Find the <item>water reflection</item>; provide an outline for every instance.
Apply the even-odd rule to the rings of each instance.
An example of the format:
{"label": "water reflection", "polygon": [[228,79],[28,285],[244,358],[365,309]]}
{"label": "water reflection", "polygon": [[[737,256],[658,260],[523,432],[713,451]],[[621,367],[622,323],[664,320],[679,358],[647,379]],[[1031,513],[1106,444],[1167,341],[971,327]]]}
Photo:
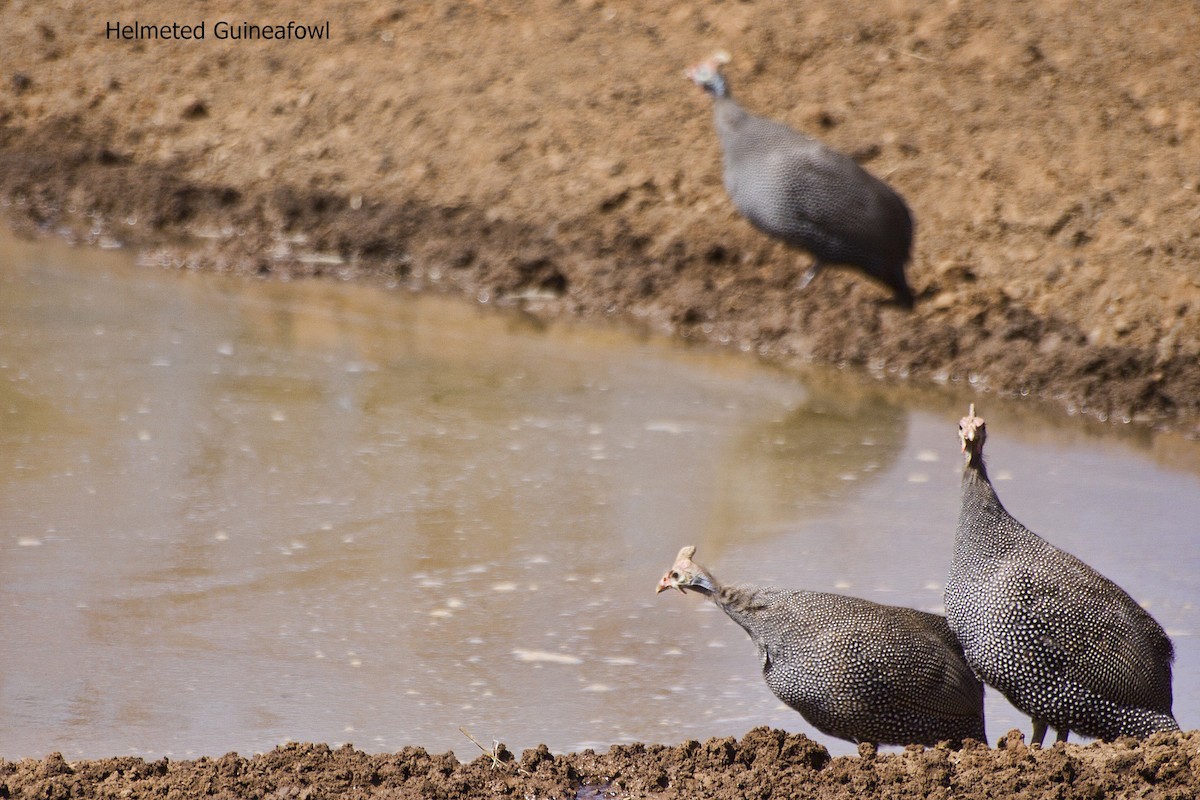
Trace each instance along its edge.
{"label": "water reflection", "polygon": [[[767,692],[745,634],[696,598],[655,597],[652,587],[681,544],[695,543],[721,578],[830,589],[926,608],[938,609],[957,507],[956,398],[924,398],[922,413],[876,385],[840,378],[804,382],[733,356],[685,349],[608,330],[531,325],[521,317],[361,286],[246,282],[133,268],[117,255],[0,240],[0,608],[0,698],[9,720],[0,735],[0,755],[214,754],[267,749],[287,739],[345,742],[378,751],[413,744],[475,756],[459,726],[519,749],[544,741],[557,750],[741,733],[759,723],[814,733]],[[1009,507],[1024,521],[1116,578],[1152,606],[1179,643],[1177,713],[1191,728],[1199,707],[1195,640],[1197,480],[1070,423],[1055,431],[999,403],[989,412],[990,454]],[[1024,721],[1001,702],[988,702],[992,736]]]}
{"label": "water reflection", "polygon": [[735,460],[724,465],[720,486],[723,516],[711,518],[708,531],[713,540],[696,543],[715,546],[702,549],[710,558],[721,556],[720,544],[737,534],[728,544],[734,548],[742,547],[749,540],[774,538],[795,526],[795,519],[836,514],[841,507],[854,502],[862,486],[893,466],[907,439],[908,421],[905,411],[874,389],[839,396],[816,384],[809,386],[805,401],[785,415],[746,427],[737,444]]}

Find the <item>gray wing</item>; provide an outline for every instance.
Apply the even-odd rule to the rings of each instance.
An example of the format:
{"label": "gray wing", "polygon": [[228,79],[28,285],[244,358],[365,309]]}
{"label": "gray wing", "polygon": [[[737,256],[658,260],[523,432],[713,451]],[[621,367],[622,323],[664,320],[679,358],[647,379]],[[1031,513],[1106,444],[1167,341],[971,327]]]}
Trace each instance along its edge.
{"label": "gray wing", "polygon": [[727,170],[726,186],[737,208],[762,231],[809,250],[822,260],[861,264],[876,254],[901,263],[907,260],[912,238],[912,218],[904,202],[893,190],[841,153],[782,126],[775,126],[752,147],[758,157],[738,160],[736,169]]}
{"label": "gray wing", "polygon": [[1072,555],[1053,549],[1055,556],[1042,562],[1045,566],[1036,573],[1018,569],[1013,577],[1015,589],[1031,597],[1023,612],[1030,624],[1043,632],[1046,660],[1060,672],[1063,678],[1113,702],[1169,712],[1172,702],[1171,675],[1174,649],[1162,627],[1121,588]]}

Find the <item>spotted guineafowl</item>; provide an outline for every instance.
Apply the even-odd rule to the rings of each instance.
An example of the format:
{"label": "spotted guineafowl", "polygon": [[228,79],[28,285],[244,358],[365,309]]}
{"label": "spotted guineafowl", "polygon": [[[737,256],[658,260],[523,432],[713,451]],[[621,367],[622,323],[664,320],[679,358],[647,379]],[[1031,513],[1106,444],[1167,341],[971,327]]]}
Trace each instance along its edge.
{"label": "spotted guineafowl", "polygon": [[719,66],[729,60],[727,54],[719,53],[688,70],[686,75],[713,97],[716,125],[723,151],[723,176],[726,189],[736,208],[759,230],[810,253],[815,259],[800,284],[803,289],[825,263],[852,266],[889,287],[900,305],[911,309],[914,298],[905,276],[905,266],[910,256],[914,224],[906,203],[893,189],[858,165],[853,159],[780,123],[747,113],[734,99]]}
{"label": "spotted guineafowl", "polygon": [[705,595],[745,629],[758,648],[764,678],[775,695],[823,733],[856,743],[933,745],[945,739],[957,743],[968,737],[985,743],[983,687],[964,661],[961,649],[943,617],[913,609],[881,605],[862,599],[834,594],[719,584],[707,570],[693,562],[695,547],[683,547],[673,567],[660,580],[657,591],[691,589]]}
{"label": "spotted guineafowl", "polygon": [[960,513],[952,563],[944,594],[948,621],[963,646],[966,659],[977,674],[1033,720],[1032,742],[1042,744],[1048,726],[1056,729],[1058,741],[1066,741],[1070,730],[1084,736],[1110,740],[1123,735],[1142,737],[1158,731],[1179,730],[1171,711],[1173,645],[1159,624],[1121,588],[1075,557],[1051,545],[1017,521],[1003,507],[987,475],[982,455],[986,428],[972,406],[960,423],[960,438],[965,459]]}

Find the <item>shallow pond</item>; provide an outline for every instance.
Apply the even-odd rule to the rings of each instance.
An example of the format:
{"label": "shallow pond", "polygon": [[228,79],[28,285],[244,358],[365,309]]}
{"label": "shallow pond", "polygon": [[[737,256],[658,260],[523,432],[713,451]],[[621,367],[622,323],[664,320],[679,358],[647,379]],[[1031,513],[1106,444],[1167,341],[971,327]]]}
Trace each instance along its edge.
{"label": "shallow pond", "polygon": [[[759,365],[751,358],[598,327],[541,324],[517,314],[370,286],[246,281],[135,267],[125,254],[0,238],[0,709],[0,757],[141,755],[183,757],[266,750],[286,740],[348,742],[374,752],[416,745],[470,759],[479,753],[460,728],[488,747],[495,738],[517,751],[544,742],[557,751],[737,734],[762,724],[808,733],[839,755],[854,748],[816,733],[765,689],[753,647],[739,628],[696,595],[654,594],[655,583],[685,543],[721,578],[850,593],[938,611],[956,523],[960,468],[955,426],[972,394],[889,388],[842,374],[791,374]],[[1200,593],[1200,444],[1065,417],[985,396],[975,397],[989,422],[989,464],[1004,502],[1023,522],[1117,580],[1159,618],[1176,642],[1175,712],[1185,729],[1200,726],[1200,660],[1196,616]],[[989,737],[1030,724],[1001,698],[988,692]]]}

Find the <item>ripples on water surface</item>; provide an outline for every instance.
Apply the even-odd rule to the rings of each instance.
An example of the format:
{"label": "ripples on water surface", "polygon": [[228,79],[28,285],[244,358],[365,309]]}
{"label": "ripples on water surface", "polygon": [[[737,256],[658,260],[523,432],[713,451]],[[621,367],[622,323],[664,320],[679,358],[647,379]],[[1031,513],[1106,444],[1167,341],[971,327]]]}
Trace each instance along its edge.
{"label": "ripples on water surface", "polygon": [[[938,393],[893,394],[870,382],[791,375],[758,366],[749,358],[597,329],[538,325],[519,316],[364,286],[244,281],[132,268],[121,255],[0,239],[0,704],[0,756],[211,755],[265,750],[287,740],[346,742],[377,752],[414,744],[471,758],[478,754],[457,728],[519,750],[544,741],[554,750],[741,734],[760,723],[808,733],[842,754],[853,748],[816,733],[765,689],[752,644],[736,625],[695,595],[654,594],[655,583],[684,543],[722,579],[831,590],[938,611],[956,521],[960,467],[954,432],[967,400]],[[1177,641],[1176,712],[1186,729],[1200,725],[1200,655],[1195,636],[1200,583],[1198,445],[1049,416],[984,396],[991,468],[1005,502],[1020,520],[1113,577],[1150,608]],[[1029,722],[989,692],[989,735]]]}

